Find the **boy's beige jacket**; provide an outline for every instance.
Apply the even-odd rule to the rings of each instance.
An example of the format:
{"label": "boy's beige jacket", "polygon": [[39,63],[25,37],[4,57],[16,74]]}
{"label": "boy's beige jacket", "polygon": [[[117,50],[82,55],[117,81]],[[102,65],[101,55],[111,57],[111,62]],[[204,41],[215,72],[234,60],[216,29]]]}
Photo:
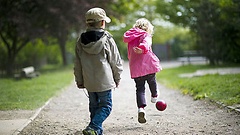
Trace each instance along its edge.
{"label": "boy's beige jacket", "polygon": [[76,57],[74,69],[75,80],[78,84],[82,84],[89,92],[100,92],[115,88],[117,83],[118,85],[120,80],[120,76],[123,70],[121,57],[120,56],[118,49],[115,42],[110,34],[106,31],[105,31],[103,35],[99,40],[95,42],[91,42],[85,45],[81,42],[81,36],[78,40],[75,51],[76,55]]}

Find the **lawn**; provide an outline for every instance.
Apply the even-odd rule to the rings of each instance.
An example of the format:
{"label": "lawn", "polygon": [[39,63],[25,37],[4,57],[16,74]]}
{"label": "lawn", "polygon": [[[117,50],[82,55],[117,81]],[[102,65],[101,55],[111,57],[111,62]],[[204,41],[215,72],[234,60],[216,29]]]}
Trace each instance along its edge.
{"label": "lawn", "polygon": [[171,88],[178,89],[184,94],[188,94],[193,96],[193,98],[197,100],[200,99],[206,98],[229,105],[240,104],[240,74],[219,75],[219,74],[200,76],[202,77],[183,78],[179,77],[179,74],[186,73],[192,73],[196,71],[197,70],[202,69],[217,68],[206,65],[190,65],[186,66],[183,66],[175,68],[165,69],[156,75],[159,82]]}
{"label": "lawn", "polygon": [[38,77],[30,79],[23,79],[19,80],[11,79],[0,79],[0,110],[10,110],[25,109],[30,110],[38,108],[42,106],[47,101],[52,97],[68,86],[73,80],[73,74],[72,67],[62,68],[57,69],[57,70],[50,67],[48,67],[39,72],[42,74]]}

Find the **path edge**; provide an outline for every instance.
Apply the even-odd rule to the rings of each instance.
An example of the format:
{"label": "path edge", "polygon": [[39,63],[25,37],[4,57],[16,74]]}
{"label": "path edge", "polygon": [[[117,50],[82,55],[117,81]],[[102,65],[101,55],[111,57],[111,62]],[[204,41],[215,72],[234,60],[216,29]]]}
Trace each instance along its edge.
{"label": "path edge", "polygon": [[41,107],[37,109],[33,116],[32,116],[19,128],[14,131],[12,135],[18,135],[27,125],[28,127],[28,123],[29,125],[39,114],[51,101],[53,99],[51,98],[46,102],[45,103],[42,107]]}

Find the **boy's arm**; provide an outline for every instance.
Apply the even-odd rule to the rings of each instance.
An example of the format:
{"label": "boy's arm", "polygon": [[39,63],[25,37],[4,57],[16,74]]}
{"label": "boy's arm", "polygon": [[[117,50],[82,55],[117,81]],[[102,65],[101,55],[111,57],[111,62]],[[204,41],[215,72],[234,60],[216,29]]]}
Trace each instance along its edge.
{"label": "boy's arm", "polygon": [[77,85],[78,88],[84,88],[84,85],[82,73],[82,66],[80,60],[81,60],[79,56],[79,49],[76,44],[75,50],[75,54],[76,58],[74,64],[74,71],[75,81]]}
{"label": "boy's arm", "polygon": [[108,35],[109,46],[107,53],[107,57],[109,58],[107,58],[112,69],[114,80],[116,84],[117,87],[119,83],[121,78],[120,76],[123,70],[122,61],[122,59],[121,59],[119,51],[115,42],[113,38]]}

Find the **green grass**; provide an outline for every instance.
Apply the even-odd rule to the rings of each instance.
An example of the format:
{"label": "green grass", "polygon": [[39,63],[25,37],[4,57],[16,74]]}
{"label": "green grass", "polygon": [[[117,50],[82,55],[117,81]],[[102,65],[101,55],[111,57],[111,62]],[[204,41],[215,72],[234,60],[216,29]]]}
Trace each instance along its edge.
{"label": "green grass", "polygon": [[181,90],[182,93],[192,95],[195,100],[199,99],[208,98],[212,100],[220,102],[225,104],[228,105],[240,104],[240,74],[218,75],[219,74],[200,76],[202,77],[185,78],[181,78],[177,75],[184,73],[192,73],[199,69],[203,69],[216,68],[205,65],[206,66],[196,66],[190,65],[188,66],[184,66],[176,68],[165,69],[159,73],[158,72],[157,77],[158,81],[167,86],[172,88]]}
{"label": "green grass", "polygon": [[70,84],[73,79],[72,67],[65,68],[61,68],[57,70],[53,70],[53,68],[46,68],[42,71],[39,72],[42,74],[38,77],[31,79],[22,79],[18,80],[10,79],[0,79],[0,110],[12,110],[23,109],[30,110],[38,108],[42,106],[47,101],[52,97],[55,95],[68,85]]}

